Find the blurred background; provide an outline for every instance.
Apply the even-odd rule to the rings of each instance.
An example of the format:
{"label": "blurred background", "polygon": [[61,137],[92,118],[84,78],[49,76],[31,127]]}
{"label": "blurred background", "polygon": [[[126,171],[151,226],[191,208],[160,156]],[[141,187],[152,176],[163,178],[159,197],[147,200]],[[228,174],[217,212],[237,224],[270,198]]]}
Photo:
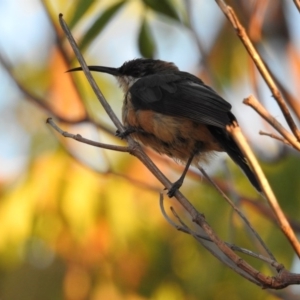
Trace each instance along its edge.
{"label": "blurred background", "polygon": [[[152,57],[174,62],[180,69],[198,75],[233,105],[233,111],[262,165],[284,211],[291,220],[296,232],[300,230],[299,219],[300,203],[299,154],[281,142],[258,134],[259,130],[274,132],[252,109],[242,104],[243,99],[253,93],[285,127],[284,119],[269,91],[243,46],[215,1],[195,0],[128,0],[16,1],[0,0],[0,7],[0,269],[0,300],[50,299],[91,300],[106,299],[175,299],[223,299],[226,294],[232,299],[297,299],[298,290],[293,286],[281,291],[262,290],[225,267],[189,236],[177,231],[166,222],[159,209],[159,192],[164,188],[137,159],[129,155],[95,148],[61,137],[46,124],[46,119],[51,116],[63,129],[100,142],[123,145],[122,141],[114,137],[115,128],[96,99],[83,74],[69,74],[64,71],[79,65],[59,25],[58,14],[63,14],[88,64],[119,67],[124,61],[139,57]],[[269,0],[233,1],[226,2],[233,7],[286,97],[291,99],[300,93],[300,15],[292,1]],[[276,257],[289,270],[300,272],[295,254],[273,219],[269,210],[241,172],[225,155],[219,153],[205,169],[245,213]],[[218,194],[195,170],[191,171],[181,190],[206,218],[221,238],[256,252],[255,243],[242,223]],[[120,117],[123,95],[114,78],[107,75],[93,74],[116,114]],[[172,182],[178,178],[182,169],[172,161],[147,150],[150,156]],[[167,213],[171,205],[187,223],[190,219],[174,200],[165,199]],[[252,259],[252,263],[262,272],[272,274],[266,265]],[[293,113],[298,123],[299,109],[295,99]]]}

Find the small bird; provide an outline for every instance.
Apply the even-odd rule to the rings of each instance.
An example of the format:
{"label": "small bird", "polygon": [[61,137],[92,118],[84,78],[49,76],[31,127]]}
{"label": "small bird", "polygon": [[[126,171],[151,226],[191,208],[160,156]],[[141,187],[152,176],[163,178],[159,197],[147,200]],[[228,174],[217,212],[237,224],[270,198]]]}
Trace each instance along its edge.
{"label": "small bird", "polygon": [[[89,70],[98,72],[107,73],[115,76],[124,93],[124,99],[122,111],[122,118],[125,129],[122,133],[117,131],[116,135],[123,138],[130,134],[133,139],[153,149],[160,154],[164,154],[176,160],[185,164],[184,172],[168,191],[168,195],[172,197],[182,184],[190,165],[198,166],[201,161],[207,162],[213,152],[226,152],[231,158],[244,172],[254,187],[261,193],[261,188],[255,175],[250,168],[241,150],[226,130],[226,126],[238,122],[231,111],[231,105],[220,96],[211,88],[203,83],[201,79],[189,73],[180,71],[175,64],[159,60],[139,58],[125,62],[121,67],[115,68],[100,66],[88,66]],[[81,66],[70,70],[67,72],[81,71]]]}

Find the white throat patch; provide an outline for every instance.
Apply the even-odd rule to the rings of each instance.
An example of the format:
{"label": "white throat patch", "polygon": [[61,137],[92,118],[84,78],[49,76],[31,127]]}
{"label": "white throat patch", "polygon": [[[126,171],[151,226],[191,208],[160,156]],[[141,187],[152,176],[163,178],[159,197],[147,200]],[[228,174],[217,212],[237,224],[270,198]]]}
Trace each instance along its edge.
{"label": "white throat patch", "polygon": [[124,93],[128,93],[127,92],[135,82],[139,80],[141,78],[137,78],[130,76],[116,76],[116,78],[120,86],[123,90]]}

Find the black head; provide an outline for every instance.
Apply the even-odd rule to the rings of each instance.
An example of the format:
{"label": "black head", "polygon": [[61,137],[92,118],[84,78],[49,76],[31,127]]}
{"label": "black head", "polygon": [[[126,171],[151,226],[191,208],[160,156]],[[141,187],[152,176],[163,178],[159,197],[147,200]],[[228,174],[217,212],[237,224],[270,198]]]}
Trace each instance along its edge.
{"label": "black head", "polygon": [[132,60],[126,62],[119,68],[118,69],[121,75],[130,76],[136,78],[138,78],[154,74],[161,73],[168,73],[176,71],[179,71],[178,67],[173,64],[173,63],[160,60],[146,59],[142,59],[141,58]]}
{"label": "black head", "polygon": [[[92,71],[107,73],[118,77],[122,77],[124,76],[128,77],[139,78],[150,75],[160,73],[168,73],[176,71],[179,71],[178,67],[173,64],[174,63],[166,62],[161,60],[145,59],[140,58],[125,62],[122,66],[118,68],[114,68],[99,66],[88,66],[89,70]],[[68,72],[77,71],[82,70],[81,66],[73,69],[68,70]]]}

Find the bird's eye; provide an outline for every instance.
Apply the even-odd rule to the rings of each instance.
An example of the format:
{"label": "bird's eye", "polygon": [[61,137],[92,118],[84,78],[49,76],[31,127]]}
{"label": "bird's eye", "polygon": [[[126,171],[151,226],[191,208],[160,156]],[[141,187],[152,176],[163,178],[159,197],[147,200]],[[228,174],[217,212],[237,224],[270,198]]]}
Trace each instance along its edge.
{"label": "bird's eye", "polygon": [[137,77],[142,76],[142,73],[137,70],[133,70],[130,75],[134,77]]}

